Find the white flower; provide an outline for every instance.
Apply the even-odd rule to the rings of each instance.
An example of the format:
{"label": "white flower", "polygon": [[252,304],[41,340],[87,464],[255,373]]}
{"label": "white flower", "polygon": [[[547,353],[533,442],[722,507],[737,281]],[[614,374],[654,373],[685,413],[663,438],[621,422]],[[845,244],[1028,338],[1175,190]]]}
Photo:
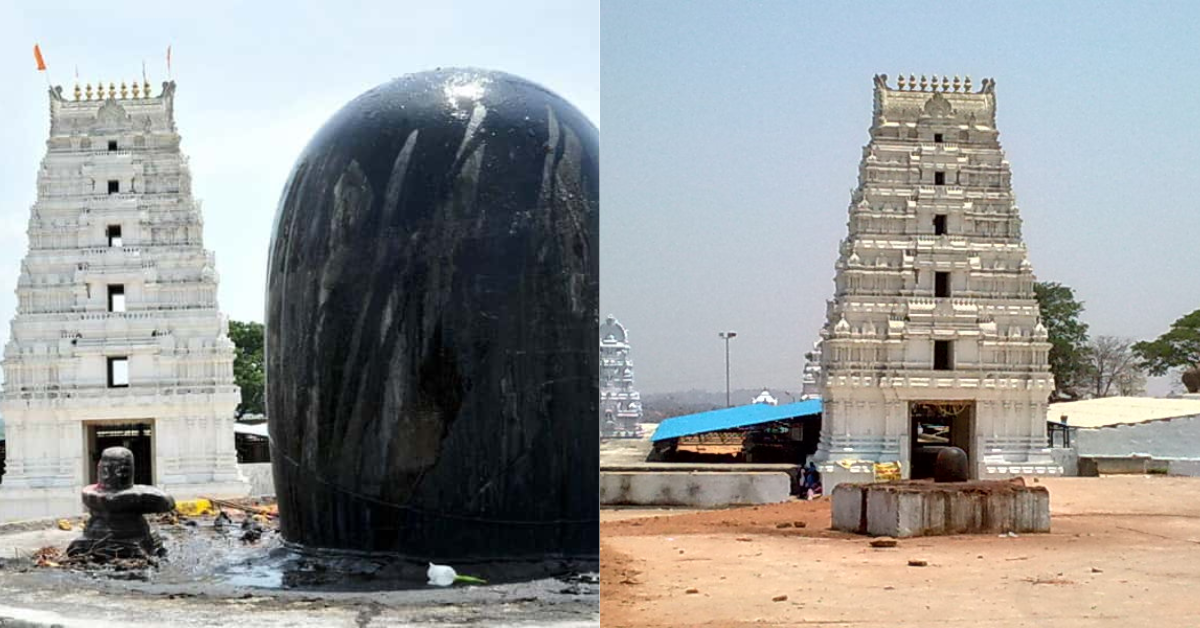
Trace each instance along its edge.
{"label": "white flower", "polygon": [[457,574],[453,567],[442,565],[436,565],[430,562],[427,573],[428,581],[427,585],[441,586],[443,587],[452,585],[455,581]]}

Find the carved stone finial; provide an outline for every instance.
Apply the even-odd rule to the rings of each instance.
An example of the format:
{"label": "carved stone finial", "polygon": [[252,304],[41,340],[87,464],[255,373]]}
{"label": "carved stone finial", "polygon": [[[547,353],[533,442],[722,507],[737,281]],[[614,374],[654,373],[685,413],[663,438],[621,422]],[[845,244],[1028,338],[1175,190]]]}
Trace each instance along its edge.
{"label": "carved stone finial", "polygon": [[86,100],[91,100],[92,98],[93,90],[92,86],[89,82],[87,85],[86,83],[86,88],[85,92]]}
{"label": "carved stone finial", "polygon": [[132,84],[132,94],[135,99],[139,98],[140,86],[135,80]]}
{"label": "carved stone finial", "polygon": [[81,88],[77,82],[74,87],[74,100],[79,102],[81,95]]}
{"label": "carved stone finial", "polygon": [[961,82],[959,76],[955,74],[953,81],[953,91],[956,92],[960,91],[961,86]]}
{"label": "carved stone finial", "polygon": [[145,98],[149,98],[151,95],[151,86],[149,82],[145,80],[143,87],[143,93]]}
{"label": "carved stone finial", "polygon": [[970,92],[972,87],[972,83],[971,79],[969,75],[966,75],[964,83],[964,91]]}
{"label": "carved stone finial", "polygon": [[909,91],[917,89],[917,81],[914,74],[909,74]]}
{"label": "carved stone finial", "polygon": [[122,99],[126,99],[128,96],[128,91],[127,84],[123,81],[120,87],[120,94]]}
{"label": "carved stone finial", "polygon": [[115,84],[112,82],[110,82],[108,90],[108,97],[111,99],[115,99],[117,93]]}
{"label": "carved stone finial", "polygon": [[928,85],[928,81],[925,75],[921,75],[920,84],[921,91],[926,91]]}
{"label": "carved stone finial", "polygon": [[907,81],[904,75],[900,74],[898,78],[898,89],[902,90],[906,89]]}
{"label": "carved stone finial", "polygon": [[949,91],[950,85],[950,80],[948,76],[942,76],[942,92]]}

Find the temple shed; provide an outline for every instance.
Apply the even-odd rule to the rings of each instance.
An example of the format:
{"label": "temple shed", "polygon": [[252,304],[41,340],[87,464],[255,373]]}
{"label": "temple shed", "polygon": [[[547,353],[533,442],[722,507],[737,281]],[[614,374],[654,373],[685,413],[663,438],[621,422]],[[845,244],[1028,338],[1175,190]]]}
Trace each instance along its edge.
{"label": "temple shed", "polygon": [[652,438],[654,445],[653,458],[660,461],[763,462],[781,462],[801,464],[817,449],[821,423],[821,400],[814,399],[783,405],[753,404],[670,418],[661,423]]}

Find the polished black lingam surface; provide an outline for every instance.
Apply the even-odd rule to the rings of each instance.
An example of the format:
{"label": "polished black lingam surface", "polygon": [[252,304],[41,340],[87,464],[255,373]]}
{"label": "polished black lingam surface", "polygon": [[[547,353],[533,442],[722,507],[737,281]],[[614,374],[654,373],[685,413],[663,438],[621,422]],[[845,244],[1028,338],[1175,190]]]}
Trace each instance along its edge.
{"label": "polished black lingam surface", "polygon": [[153,534],[144,518],[145,514],[167,512],[175,509],[174,499],[154,486],[133,485],[134,459],[131,451],[123,447],[110,447],[103,451],[98,466],[98,482],[82,489],[82,500],[90,515],[81,538],[74,541],[68,546],[68,556],[85,556],[90,559],[103,560],[118,558],[147,558],[163,554],[161,540]]}
{"label": "polished black lingam surface", "polygon": [[415,73],[384,84],[351,101],[321,129],[299,158],[283,192],[276,220],[269,265],[266,326],[267,398],[282,536],[307,547],[385,552],[417,560],[474,561],[593,559],[598,555],[598,142],[598,130],[568,102],[534,83],[503,73],[465,69]]}

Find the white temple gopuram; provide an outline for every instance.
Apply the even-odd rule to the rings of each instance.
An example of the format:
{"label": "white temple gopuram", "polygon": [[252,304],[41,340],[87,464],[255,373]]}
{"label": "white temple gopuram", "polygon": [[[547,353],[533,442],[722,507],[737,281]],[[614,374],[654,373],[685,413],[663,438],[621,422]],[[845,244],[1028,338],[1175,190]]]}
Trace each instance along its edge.
{"label": "white temple gopuram", "polygon": [[61,86],[49,90],[50,133],[37,181],[39,191],[28,222],[29,249],[16,284],[18,304],[4,356],[3,414],[7,441],[6,472],[0,480],[0,522],[81,513],[80,489],[95,480],[95,466],[104,447],[125,445],[136,454],[136,482],[157,485],[177,498],[246,496],[250,486],[237,468],[233,424],[240,393],[233,376],[234,348],[218,306],[215,256],[203,248],[200,204],[192,198],[190,176],[174,120],[175,83],[164,83],[160,94],[152,96],[150,84],[75,87],[73,96],[63,97]]}
{"label": "white temple gopuram", "polygon": [[629,356],[628,331],[610,314],[599,329],[601,370],[600,377],[600,417],[602,438],[638,438],[642,436],[641,424],[643,413],[639,394],[634,388],[633,363]]}
{"label": "white temple gopuram", "polygon": [[1047,361],[1050,347],[1033,292],[1034,277],[1021,236],[1021,222],[1011,187],[1011,173],[997,138],[994,81],[985,78],[976,92],[968,79],[901,77],[896,87],[888,86],[886,76],[875,77],[873,121],[849,209],[848,233],[836,264],[835,295],[828,305],[821,349],[822,432],[816,458],[827,492],[840,481],[870,481],[874,463],[900,461],[903,477],[929,477],[939,446],[958,446],[968,453],[974,479],[1062,472],[1047,446],[1045,412],[1053,382]]}

